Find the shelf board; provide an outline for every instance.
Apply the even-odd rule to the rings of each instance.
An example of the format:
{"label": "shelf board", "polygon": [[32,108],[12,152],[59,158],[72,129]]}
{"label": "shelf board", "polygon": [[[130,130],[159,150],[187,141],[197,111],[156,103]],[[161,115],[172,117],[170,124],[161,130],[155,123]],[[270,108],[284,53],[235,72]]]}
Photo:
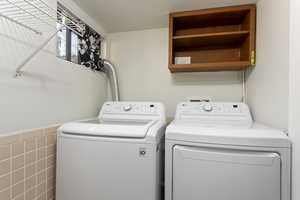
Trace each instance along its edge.
{"label": "shelf board", "polygon": [[225,71],[229,71],[240,70],[247,67],[251,66],[251,65],[250,61],[230,61],[228,62],[218,62],[204,63],[184,64],[172,64],[169,68],[171,72],[208,72]]}
{"label": "shelf board", "polygon": [[173,37],[174,47],[177,48],[189,48],[193,47],[198,48],[205,46],[216,45],[235,45],[239,44],[244,41],[245,38],[249,35],[249,31],[235,31],[233,32],[223,32],[215,33],[199,34],[176,36]]}
{"label": "shelf board", "polygon": [[178,36],[174,36],[173,39],[177,39],[192,38],[198,38],[215,37],[223,36],[225,37],[229,35],[245,35],[249,34],[249,31],[236,31],[226,32],[228,31],[224,32],[213,33],[197,34],[186,35]]}

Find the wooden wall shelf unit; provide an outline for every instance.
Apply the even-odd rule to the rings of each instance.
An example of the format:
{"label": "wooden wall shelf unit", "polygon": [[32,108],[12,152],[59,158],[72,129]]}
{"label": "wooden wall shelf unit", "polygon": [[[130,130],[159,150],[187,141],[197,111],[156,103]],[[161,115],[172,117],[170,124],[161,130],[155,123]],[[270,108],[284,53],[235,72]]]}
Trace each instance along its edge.
{"label": "wooden wall shelf unit", "polygon": [[255,50],[256,28],[256,5],[243,5],[230,7],[209,9],[196,11],[190,11],[170,14],[169,23],[170,28],[169,37],[169,68],[171,72],[191,72],[214,71],[223,71],[240,70],[255,65]]}

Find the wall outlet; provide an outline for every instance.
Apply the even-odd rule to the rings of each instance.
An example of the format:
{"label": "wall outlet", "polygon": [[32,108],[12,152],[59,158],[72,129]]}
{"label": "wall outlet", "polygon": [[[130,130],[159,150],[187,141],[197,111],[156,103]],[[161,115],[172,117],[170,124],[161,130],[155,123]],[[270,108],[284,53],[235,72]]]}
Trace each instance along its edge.
{"label": "wall outlet", "polygon": [[211,102],[212,101],[211,97],[199,97],[196,96],[192,97],[188,97],[185,99],[189,102]]}

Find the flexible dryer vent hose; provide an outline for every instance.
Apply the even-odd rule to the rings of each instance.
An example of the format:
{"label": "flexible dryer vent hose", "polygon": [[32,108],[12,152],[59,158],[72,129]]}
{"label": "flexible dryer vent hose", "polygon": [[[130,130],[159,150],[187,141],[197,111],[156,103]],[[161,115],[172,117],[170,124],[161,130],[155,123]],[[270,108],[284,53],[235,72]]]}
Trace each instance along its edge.
{"label": "flexible dryer vent hose", "polygon": [[111,87],[113,95],[112,96],[114,101],[120,101],[119,92],[118,80],[116,70],[113,64],[108,60],[105,59],[103,60],[105,69],[107,69],[110,73],[111,71],[111,76],[108,74],[109,77],[112,77],[112,81],[113,85]]}

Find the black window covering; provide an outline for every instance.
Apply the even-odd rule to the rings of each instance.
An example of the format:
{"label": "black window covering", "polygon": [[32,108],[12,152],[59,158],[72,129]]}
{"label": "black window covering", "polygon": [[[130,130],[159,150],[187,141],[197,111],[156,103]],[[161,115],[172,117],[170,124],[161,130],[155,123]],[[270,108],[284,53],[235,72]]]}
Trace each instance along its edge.
{"label": "black window covering", "polygon": [[[66,51],[64,52],[57,52],[57,55],[66,55],[64,56],[59,56],[59,57],[68,61],[83,65],[93,70],[100,71],[102,70],[101,50],[101,46],[102,36],[93,29],[88,25],[78,18],[70,11],[58,2],[58,9],[59,13],[63,13],[63,15],[58,15],[58,21],[62,22],[65,16],[72,19],[72,21],[77,21],[83,29],[79,31],[83,34],[81,36],[77,34],[77,39],[72,38],[72,34],[74,34],[71,29],[66,28],[65,35],[65,39],[60,39],[57,45],[63,45],[63,48],[57,47],[57,51]],[[75,51],[78,51],[74,53],[74,46],[76,45]],[[71,28],[77,28],[76,26]]]}
{"label": "black window covering", "polygon": [[79,55],[81,64],[94,70],[100,71],[102,67],[101,62],[101,36],[87,25],[86,24],[84,32],[83,37],[80,38],[79,47]]}

